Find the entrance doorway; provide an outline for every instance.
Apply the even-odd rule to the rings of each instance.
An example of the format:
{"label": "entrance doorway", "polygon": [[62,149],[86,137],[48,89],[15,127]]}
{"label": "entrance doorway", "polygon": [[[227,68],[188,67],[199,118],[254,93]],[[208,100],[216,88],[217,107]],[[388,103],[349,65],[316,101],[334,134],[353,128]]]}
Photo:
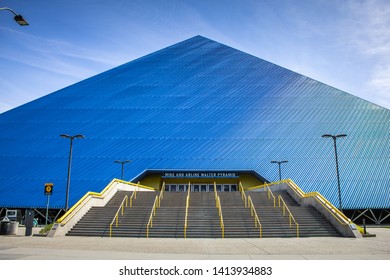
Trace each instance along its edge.
{"label": "entrance doorway", "polygon": [[[190,191],[193,192],[214,192],[214,184],[204,183],[190,183]],[[187,192],[188,190],[188,184],[176,184],[172,183],[174,184],[166,184],[165,187],[165,191],[172,192]],[[217,192],[228,192],[237,191],[238,189],[237,184],[216,184],[216,188]]]}

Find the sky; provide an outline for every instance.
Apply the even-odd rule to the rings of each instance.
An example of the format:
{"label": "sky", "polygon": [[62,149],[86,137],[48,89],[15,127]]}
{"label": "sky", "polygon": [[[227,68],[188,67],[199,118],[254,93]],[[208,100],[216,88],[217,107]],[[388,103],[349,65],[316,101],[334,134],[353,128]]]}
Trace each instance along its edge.
{"label": "sky", "polygon": [[384,107],[390,109],[390,0],[118,0],[114,1],[86,0],[51,1],[47,0],[0,0],[0,7],[8,7],[24,17],[31,24],[25,27],[19,26],[13,19],[13,14],[8,11],[0,11],[0,114],[28,102],[150,53],[197,35],[201,35],[294,71]]}

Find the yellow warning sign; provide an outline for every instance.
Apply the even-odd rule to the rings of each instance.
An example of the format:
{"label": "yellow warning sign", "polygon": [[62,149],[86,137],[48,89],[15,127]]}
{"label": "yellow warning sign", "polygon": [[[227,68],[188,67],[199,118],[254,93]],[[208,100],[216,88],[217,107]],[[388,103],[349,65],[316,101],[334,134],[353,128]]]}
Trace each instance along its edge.
{"label": "yellow warning sign", "polygon": [[52,195],[53,189],[53,183],[46,183],[45,185],[44,194],[47,195]]}

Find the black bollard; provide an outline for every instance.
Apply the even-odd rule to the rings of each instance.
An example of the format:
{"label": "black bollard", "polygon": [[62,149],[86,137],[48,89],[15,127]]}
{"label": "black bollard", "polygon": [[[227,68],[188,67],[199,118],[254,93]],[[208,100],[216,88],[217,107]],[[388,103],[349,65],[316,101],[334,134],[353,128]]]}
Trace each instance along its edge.
{"label": "black bollard", "polygon": [[366,229],[366,223],[364,218],[363,220],[363,224],[364,234],[367,234]]}

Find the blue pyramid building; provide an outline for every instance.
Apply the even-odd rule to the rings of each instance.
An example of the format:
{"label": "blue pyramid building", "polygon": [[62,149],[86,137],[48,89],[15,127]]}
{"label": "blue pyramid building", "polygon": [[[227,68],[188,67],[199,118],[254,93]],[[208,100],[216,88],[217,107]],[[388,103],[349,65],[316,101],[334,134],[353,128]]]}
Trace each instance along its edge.
{"label": "blue pyramid building", "polygon": [[266,182],[279,180],[278,166],[270,161],[289,161],[281,165],[282,178],[290,178],[306,192],[318,191],[334,204],[339,205],[334,147],[332,139],[320,137],[325,134],[346,134],[347,137],[337,139],[337,146],[342,204],[344,210],[380,210],[381,217],[389,216],[390,198],[390,116],[389,110],[297,73],[201,36],[197,36],[130,62],[55,92],[0,115],[0,208],[46,208],[46,198],[43,193],[44,184],[51,181],[54,185],[49,208],[64,208],[70,140],[61,138],[60,134],[85,135],[84,139],[74,139],[71,173],[69,204],[73,204],[88,191],[101,191],[112,179],[121,177],[121,167],[114,160],[132,160],[124,166],[124,179],[159,187],[164,179],[175,180],[201,177],[200,172],[210,179],[219,176],[236,180],[241,176],[247,187]]}

